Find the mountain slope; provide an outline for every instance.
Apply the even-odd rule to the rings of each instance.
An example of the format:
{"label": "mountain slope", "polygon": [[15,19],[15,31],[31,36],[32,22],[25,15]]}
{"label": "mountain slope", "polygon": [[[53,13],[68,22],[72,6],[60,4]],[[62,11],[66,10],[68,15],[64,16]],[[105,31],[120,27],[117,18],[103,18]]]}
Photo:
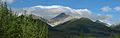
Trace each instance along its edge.
{"label": "mountain slope", "polygon": [[120,24],[115,25],[112,26],[110,27],[116,30],[120,31]]}
{"label": "mountain slope", "polygon": [[59,24],[63,23],[72,19],[73,19],[73,17],[64,13],[62,13],[60,14],[55,17],[51,19],[50,19],[48,23],[52,25],[53,26],[55,26]]}
{"label": "mountain slope", "polygon": [[61,19],[63,19],[69,16],[69,15],[64,14],[66,13],[62,13],[51,19],[52,20],[56,20],[57,21]]}
{"label": "mountain slope", "polygon": [[[105,26],[105,24],[97,23],[97,22],[94,22],[87,18],[80,18],[80,19],[76,19],[76,20],[74,19],[59,25],[52,28],[55,29],[55,30],[50,30],[54,32],[53,34],[59,34],[59,35],[55,35],[55,36],[59,36],[60,38],[66,38],[67,37],[73,36],[74,38],[78,38],[80,36],[80,34],[82,31],[83,35],[85,35],[85,36],[90,36],[90,37],[97,37],[97,38],[106,38],[107,36],[110,36],[111,33],[113,32],[113,29],[110,28],[106,26]],[[54,37],[51,37],[54,38]],[[57,31],[56,30],[57,30]],[[52,36],[52,35],[51,36]],[[54,36],[54,35],[53,35]],[[63,36],[63,37],[62,37]],[[87,37],[86,38],[87,38]]]}

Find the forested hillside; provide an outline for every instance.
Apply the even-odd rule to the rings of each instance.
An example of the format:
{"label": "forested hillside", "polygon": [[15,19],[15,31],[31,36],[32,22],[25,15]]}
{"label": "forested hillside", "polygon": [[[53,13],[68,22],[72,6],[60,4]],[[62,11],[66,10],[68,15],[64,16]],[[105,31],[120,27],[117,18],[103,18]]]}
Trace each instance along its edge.
{"label": "forested hillside", "polygon": [[[45,19],[38,16],[38,17],[34,15],[30,14],[32,15],[26,15],[26,14],[18,16],[18,15],[13,13],[16,13],[10,10],[13,10],[8,7],[10,6],[7,6],[7,3],[0,2],[0,38],[120,38],[120,24],[115,26],[116,27],[111,28],[106,26],[107,24],[100,21],[99,20],[95,21],[95,22],[88,18],[83,18],[85,17],[78,19],[80,18],[75,18],[65,22],[57,25],[53,27],[49,25],[48,20]],[[59,21],[65,21],[64,19],[68,17],[70,15],[67,15],[63,13],[62,13],[53,19],[51,20],[54,22],[61,20]],[[70,18],[72,18],[71,15]]]}
{"label": "forested hillside", "polygon": [[19,16],[11,14],[14,13],[9,9],[8,8],[7,3],[0,3],[0,38],[48,38],[48,24],[42,21],[37,19],[34,19],[30,16],[32,15],[27,16],[23,15]]}
{"label": "forested hillside", "polygon": [[94,22],[91,20],[87,18],[81,18],[76,20],[74,19],[69,21],[54,27],[52,27],[54,28],[50,30],[50,32],[51,36],[50,34],[51,38],[120,38],[119,36],[120,32],[120,31],[116,30],[106,26],[107,25],[103,23],[98,20],[95,22]]}

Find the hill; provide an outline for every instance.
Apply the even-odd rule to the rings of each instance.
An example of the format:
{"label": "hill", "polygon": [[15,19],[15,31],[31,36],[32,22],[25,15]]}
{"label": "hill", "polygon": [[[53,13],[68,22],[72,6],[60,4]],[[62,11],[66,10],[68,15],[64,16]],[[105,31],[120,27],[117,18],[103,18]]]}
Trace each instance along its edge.
{"label": "hill", "polygon": [[83,37],[84,36],[86,38],[94,37],[97,38],[105,38],[110,36],[112,32],[113,33],[118,32],[114,30],[109,27],[107,27],[104,23],[98,22],[94,22],[87,18],[81,18],[79,19],[74,19],[64,23],[56,26],[52,28],[54,29],[50,30],[51,34],[50,37],[53,38],[74,38],[72,37],[77,38],[79,38],[81,35],[81,33]]}

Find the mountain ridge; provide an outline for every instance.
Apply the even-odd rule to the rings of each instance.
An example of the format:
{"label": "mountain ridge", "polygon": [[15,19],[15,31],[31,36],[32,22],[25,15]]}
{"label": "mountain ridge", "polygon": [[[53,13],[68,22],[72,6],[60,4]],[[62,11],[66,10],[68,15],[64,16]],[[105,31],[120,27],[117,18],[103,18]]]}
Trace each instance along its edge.
{"label": "mountain ridge", "polygon": [[[111,33],[115,33],[119,31],[116,31],[116,30],[110,28],[110,27],[107,27],[105,24],[102,24],[102,23],[96,23],[96,22],[94,22],[91,20],[87,18],[80,18],[80,19],[76,19],[76,20],[73,19],[72,21],[70,20],[71,21],[65,22],[65,23],[58,25],[52,28],[52,29],[54,29],[54,30],[49,30],[55,32],[53,34],[61,34],[61,35],[58,35],[58,37],[60,37],[60,38],[65,38],[66,37],[66,35],[75,35],[75,36],[80,36],[81,31],[83,31],[83,34],[85,34],[85,36],[93,36],[93,37],[97,37],[97,38],[105,38],[111,35]],[[62,35],[65,35],[65,36],[61,37]],[[54,30],[57,30],[57,31],[54,31]],[[51,37],[54,38],[54,37]],[[75,37],[78,38],[78,37]],[[88,37],[85,37],[88,38]],[[51,35],[51,36],[53,36]],[[57,35],[56,35],[57,36]],[[70,36],[69,37],[70,37]]]}
{"label": "mountain ridge", "polygon": [[74,18],[73,16],[68,15],[64,13],[61,13],[55,17],[51,19],[50,19],[48,23],[55,26],[59,24],[61,24]]}

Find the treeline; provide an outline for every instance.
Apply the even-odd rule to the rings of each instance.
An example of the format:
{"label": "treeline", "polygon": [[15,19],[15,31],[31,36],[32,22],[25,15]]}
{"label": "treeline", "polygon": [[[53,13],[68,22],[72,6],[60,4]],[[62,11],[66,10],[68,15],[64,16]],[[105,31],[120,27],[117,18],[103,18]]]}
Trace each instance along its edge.
{"label": "treeline", "polygon": [[14,14],[12,14],[13,12],[9,9],[8,8],[7,4],[5,3],[0,3],[0,38],[48,38],[48,24],[42,21],[37,19],[33,19],[32,16],[33,15],[26,16],[24,15],[18,16]]}

